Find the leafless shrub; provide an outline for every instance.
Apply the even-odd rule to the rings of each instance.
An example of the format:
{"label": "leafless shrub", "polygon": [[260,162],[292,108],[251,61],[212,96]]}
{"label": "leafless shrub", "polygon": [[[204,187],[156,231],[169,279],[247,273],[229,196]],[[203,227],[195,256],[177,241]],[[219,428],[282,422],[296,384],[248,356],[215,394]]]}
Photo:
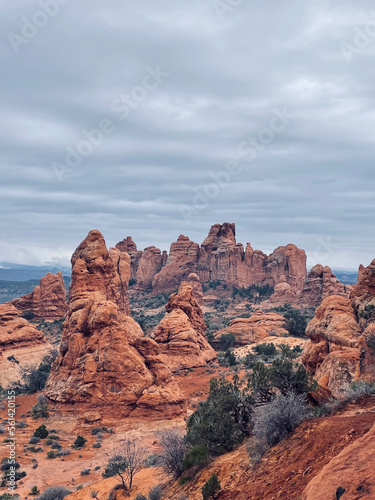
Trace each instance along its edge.
{"label": "leafless shrub", "polygon": [[162,460],[164,470],[168,473],[176,477],[181,476],[184,470],[183,467],[183,462],[184,456],[188,448],[188,444],[185,436],[177,429],[167,429],[160,432],[160,438],[159,442],[162,448],[161,458]]}
{"label": "leafless shrub", "polygon": [[285,438],[290,433],[304,420],[309,417],[309,411],[305,401],[305,395],[297,395],[293,393],[285,395],[281,394],[275,397],[270,403],[266,404],[258,409],[254,421],[253,433],[256,440],[260,443],[264,442],[269,446],[273,446]]}

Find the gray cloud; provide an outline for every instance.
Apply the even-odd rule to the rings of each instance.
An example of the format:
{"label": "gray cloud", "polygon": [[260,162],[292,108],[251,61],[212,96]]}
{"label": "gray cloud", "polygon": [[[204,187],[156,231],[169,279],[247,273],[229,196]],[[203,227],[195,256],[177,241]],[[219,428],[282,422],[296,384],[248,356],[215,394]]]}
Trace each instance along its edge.
{"label": "gray cloud", "polygon": [[[336,267],[354,268],[375,258],[372,218],[374,211],[374,113],[373,62],[375,39],[370,30],[375,17],[370,0],[322,2],[243,2],[224,13],[221,21],[214,1],[146,0],[124,4],[121,0],[66,2],[46,25],[15,54],[7,36],[12,32],[20,35],[25,17],[30,20],[48,0],[33,4],[17,0],[0,7],[2,120],[0,124],[1,216],[0,259],[34,264],[57,257],[66,259],[91,228],[100,228],[111,246],[130,233],[141,248],[154,243],[166,250],[181,232],[201,243],[213,222],[236,221],[239,241],[267,251],[290,241],[306,249],[311,264],[318,260]],[[82,131],[96,129],[104,117],[111,119],[116,129],[59,182],[52,168],[52,162],[65,163],[66,146],[74,148],[85,138]],[[141,86],[148,69],[159,67],[169,75],[139,102],[123,121],[111,103]],[[250,161],[239,153],[239,146],[269,127],[276,108],[293,114],[294,118]],[[197,210],[193,197],[213,183],[213,176],[225,171],[228,161],[238,161],[242,170]],[[342,46],[354,46],[349,63]],[[356,39],[369,25],[371,37]],[[184,219],[184,210],[194,208],[195,215]]]}

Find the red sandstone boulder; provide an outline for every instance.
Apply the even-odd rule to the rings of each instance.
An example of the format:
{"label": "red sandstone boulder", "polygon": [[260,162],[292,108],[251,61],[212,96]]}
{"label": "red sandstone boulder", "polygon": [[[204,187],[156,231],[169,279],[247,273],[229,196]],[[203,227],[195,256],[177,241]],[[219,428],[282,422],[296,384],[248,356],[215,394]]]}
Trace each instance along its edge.
{"label": "red sandstone boulder", "polygon": [[188,368],[204,366],[216,358],[216,354],[213,348],[209,344],[204,333],[206,329],[202,312],[196,300],[193,295],[193,288],[186,282],[182,282],[177,293],[172,294],[166,306],[167,314],[161,321],[153,333],[153,337],[159,346],[162,357],[168,367],[175,371],[181,368]]}
{"label": "red sandstone boulder", "polygon": [[139,325],[130,317],[127,296],[127,288],[130,275],[130,256],[126,253],[114,248],[107,250],[104,239],[99,231],[91,231],[74,253],[72,259],[72,279],[69,306],[62,337],[59,357],[54,364],[46,388],[46,394],[50,399],[61,402],[78,402],[92,407],[96,405],[107,405],[117,409],[125,416],[136,410],[137,414],[147,411],[159,411],[168,416],[181,413],[184,407],[183,399],[170,371],[161,360],[157,343],[149,338],[145,338]]}
{"label": "red sandstone boulder", "polygon": [[375,378],[375,359],[373,353],[367,346],[365,339],[350,300],[340,296],[330,296],[325,299],[317,309],[315,316],[306,329],[306,333],[310,340],[303,353],[302,360],[307,369],[322,386],[328,388],[335,397],[340,397],[346,390],[349,383],[362,379]]}
{"label": "red sandstone boulder", "polygon": [[285,318],[277,313],[265,312],[258,310],[248,318],[237,318],[231,321],[228,327],[215,333],[215,339],[218,341],[222,335],[231,333],[235,335],[236,339],[236,344],[241,346],[259,342],[260,340],[267,339],[270,335],[281,336],[288,334],[287,330],[284,328]]}
{"label": "red sandstone boulder", "polygon": [[189,284],[192,288],[192,294],[194,298],[195,298],[199,305],[203,305],[203,288],[200,280],[197,274],[193,273],[190,273],[188,277],[188,282]]}
{"label": "red sandstone boulder", "polygon": [[11,302],[18,311],[23,312],[30,311],[36,319],[44,318],[47,319],[61,319],[66,313],[67,309],[66,292],[64,280],[60,271],[55,275],[49,273],[40,279],[40,285],[35,287],[35,289],[31,293],[19,298],[15,299]]}
{"label": "red sandstone boulder", "polygon": [[267,258],[265,266],[265,276],[266,280],[271,286],[275,286],[280,280],[281,276],[285,276],[294,293],[299,294],[302,290],[307,273],[306,268],[306,256],[305,251],[292,244],[276,248],[271,255]]}
{"label": "red sandstone boulder", "polygon": [[274,291],[269,300],[272,304],[284,304],[288,303],[293,304],[297,300],[298,296],[294,291],[291,285],[287,282],[286,278],[283,274],[280,278],[279,283],[275,286]]}

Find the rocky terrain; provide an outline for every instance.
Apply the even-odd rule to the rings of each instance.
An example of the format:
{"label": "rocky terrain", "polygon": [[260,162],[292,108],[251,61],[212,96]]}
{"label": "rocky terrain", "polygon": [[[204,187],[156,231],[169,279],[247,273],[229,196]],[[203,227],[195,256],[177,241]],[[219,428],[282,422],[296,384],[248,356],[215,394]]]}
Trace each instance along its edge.
{"label": "rocky terrain", "polygon": [[40,364],[42,360],[53,348],[51,344],[47,342],[42,332],[38,330],[35,326],[22,317],[16,308],[10,303],[0,304],[0,387],[7,388],[11,385],[20,381],[22,377],[22,370],[28,367]]}
{"label": "rocky terrain", "polygon": [[310,340],[303,355],[303,362],[319,383],[330,390],[335,396],[339,396],[347,384],[363,379],[375,380],[375,352],[374,348],[375,330],[375,315],[371,306],[375,305],[375,260],[366,268],[360,267],[357,285],[354,286],[349,299],[341,296],[330,296],[324,299],[321,305],[317,308],[315,317],[308,325],[306,333]]}
{"label": "rocky terrain", "polygon": [[97,406],[113,406],[118,414],[124,416],[136,411],[148,414],[153,411],[161,412],[165,416],[182,413],[184,405],[184,401],[169,369],[161,359],[157,342],[144,336],[140,326],[130,317],[127,290],[130,273],[130,259],[127,253],[121,252],[115,248],[107,249],[103,237],[99,231],[91,231],[74,253],[72,259],[72,279],[68,312],[64,327],[59,356],[52,368],[52,372],[47,384],[46,393],[51,400],[67,403],[80,403],[90,408]]}
{"label": "rocky terrain", "polygon": [[[30,294],[0,306],[0,384],[3,388],[20,381],[23,367],[39,364],[52,347],[37,325],[46,325],[65,316],[59,351],[44,389],[48,414],[34,416],[38,394],[17,396],[18,445],[17,456],[27,475],[19,483],[18,491],[25,499],[34,485],[41,490],[56,484],[67,486],[73,493],[67,497],[76,500],[91,498],[119,500],[125,498],[125,492],[116,488],[117,479],[101,477],[110,456],[131,435],[147,448],[151,465],[137,474],[133,490],[127,498],[133,500],[157,484],[162,484],[164,499],[202,500],[201,488],[214,472],[222,485],[216,499],[333,499],[342,494],[342,500],[375,496],[373,464],[375,412],[374,388],[375,374],[375,261],[359,270],[357,284],[353,287],[340,283],[329,268],[317,264],[307,275],[305,252],[292,245],[280,246],[270,256],[236,242],[234,224],[214,225],[201,246],[182,235],[172,245],[169,255],[152,246],[140,252],[130,236],[109,250],[101,233],[92,230],[72,255],[72,275],[68,304],[61,274],[48,274]],[[179,482],[160,467],[160,431],[171,428],[186,432],[189,418],[208,397],[211,379],[223,376],[228,383],[245,378],[247,390],[251,387],[251,378],[261,364],[266,385],[272,378],[272,370],[281,367],[278,377],[297,377],[308,371],[319,385],[309,385],[301,394],[310,405],[309,413],[295,430],[289,430],[282,441],[268,449],[254,462],[252,423],[245,439],[221,454],[213,453],[203,465],[197,466]],[[32,447],[32,434],[43,422],[55,437]],[[361,396],[349,396],[359,381],[365,385]],[[72,445],[79,434],[87,439],[81,450]],[[254,398],[252,411],[256,414],[265,402]],[[222,335],[233,342],[223,349],[221,342]],[[233,393],[229,393],[226,400],[230,416]],[[4,425],[7,416],[5,403],[0,409]],[[240,401],[239,414],[245,411],[244,399]],[[31,323],[21,316],[28,314],[34,318]],[[63,446],[64,454],[56,454]]]}
{"label": "rocky terrain", "polygon": [[67,308],[66,292],[64,280],[61,272],[57,272],[56,276],[50,273],[40,279],[40,284],[34,288],[32,292],[19,298],[11,301],[12,305],[19,311],[22,313],[28,313],[32,318],[39,319],[60,319],[66,314]]}
{"label": "rocky terrain", "polygon": [[202,311],[193,295],[193,289],[187,282],[183,282],[179,288],[178,293],[172,294],[166,306],[167,314],[158,325],[153,333],[153,338],[157,342],[161,356],[167,366],[173,371],[189,368],[193,368],[205,366],[210,362],[216,359],[217,355],[213,348],[209,344],[205,334],[206,326],[204,322]]}

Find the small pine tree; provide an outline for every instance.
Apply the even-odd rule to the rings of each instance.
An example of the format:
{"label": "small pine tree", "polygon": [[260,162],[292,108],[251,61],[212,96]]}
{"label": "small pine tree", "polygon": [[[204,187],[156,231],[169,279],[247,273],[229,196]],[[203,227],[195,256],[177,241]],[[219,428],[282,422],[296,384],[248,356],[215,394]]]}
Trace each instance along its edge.
{"label": "small pine tree", "polygon": [[33,435],[35,437],[42,439],[46,439],[48,436],[48,430],[47,430],[45,425],[43,424],[36,429]]}
{"label": "small pine tree", "polygon": [[221,486],[216,474],[212,474],[208,480],[204,485],[201,490],[202,494],[204,500],[206,500],[211,499],[209,498],[215,499],[216,494],[221,490]]}

